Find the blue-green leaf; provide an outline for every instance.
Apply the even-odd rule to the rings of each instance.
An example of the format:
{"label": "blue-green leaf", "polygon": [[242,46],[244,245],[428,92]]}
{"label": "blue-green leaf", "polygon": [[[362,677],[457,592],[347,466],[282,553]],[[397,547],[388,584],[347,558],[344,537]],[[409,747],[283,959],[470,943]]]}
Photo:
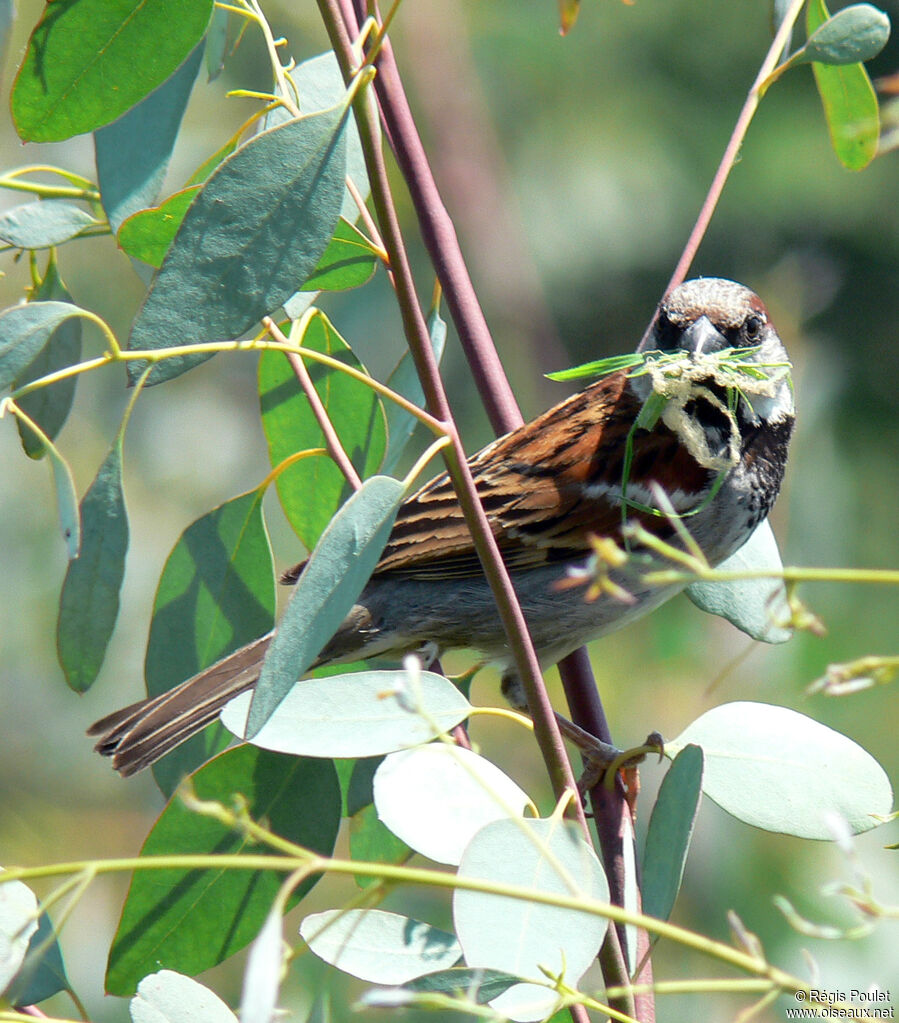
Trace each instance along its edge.
{"label": "blue-green leaf", "polygon": [[642,881],[642,907],[645,914],[664,920],[668,919],[680,888],[701,794],[703,767],[703,754],[700,746],[688,745],[680,751],[668,771],[658,793],[649,823],[643,860]]}
{"label": "blue-green leaf", "polygon": [[[81,319],[74,318],[62,321],[48,336],[42,349],[15,381],[14,388],[19,388],[35,380],[75,364],[79,361],[81,352]],[[63,426],[73,403],[77,377],[68,377],[17,398],[17,404],[30,419],[37,424],[47,437],[54,439]],[[47,301],[72,302],[71,296],[60,278],[55,260],[51,260],[44,277],[34,294],[34,301]],[[17,420],[22,446],[30,458],[41,458],[46,450],[43,443],[21,420]]]}
{"label": "blue-green leaf", "polygon": [[390,477],[374,476],[364,482],[333,518],[309,558],[271,644],[252,700],[247,723],[247,732],[250,737],[259,731],[295,683],[308,669],[336,631],[367,583],[383,551],[405,491],[402,483]]}
{"label": "blue-green leaf", "polygon": [[129,537],[127,514],[122,487],[122,450],[120,437],[113,446],[81,503],[82,541],[79,556],[70,562],[62,589],[57,630],[57,650],[69,687],[83,693],[93,684],[102,664],[118,613],[119,598]]}
{"label": "blue-green leaf", "polygon": [[202,46],[198,45],[171,77],[117,120],[94,133],[97,171],[102,203],[112,228],[115,233],[128,216],[151,205],[159,194],[187,103],[202,60]]}
{"label": "blue-green leaf", "polygon": [[40,301],[12,307],[0,313],[0,392],[9,387],[32,362],[64,321],[81,314],[81,310],[71,303],[60,301]]}
{"label": "blue-green leaf", "polygon": [[[129,341],[130,349],[150,349],[237,338],[284,302],[316,266],[335,230],[344,191],[346,107],[341,106],[285,123],[261,133],[225,160],[214,172],[188,210],[133,327]],[[148,382],[157,382],[174,377],[207,357],[191,355],[166,360],[155,368]],[[144,368],[129,361],[130,379],[136,380]]]}
{"label": "blue-green leaf", "polygon": [[75,237],[85,229],[98,223],[90,214],[70,201],[61,199],[46,199],[14,207],[0,216],[0,240],[15,248],[32,249],[41,249],[61,244]]}

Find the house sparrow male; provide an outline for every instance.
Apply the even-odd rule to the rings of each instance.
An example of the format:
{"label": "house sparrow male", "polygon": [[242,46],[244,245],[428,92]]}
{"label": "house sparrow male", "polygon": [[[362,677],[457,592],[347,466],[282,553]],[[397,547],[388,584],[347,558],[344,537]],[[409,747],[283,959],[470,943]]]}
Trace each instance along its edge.
{"label": "house sparrow male", "polygon": [[[726,348],[746,349],[747,364],[789,366],[785,350],[760,299],[744,286],[723,279],[699,279],[679,285],[663,300],[644,350],[689,354],[685,390],[648,429],[634,425],[653,386],[651,375],[633,376],[622,370],[595,383],[481,450],[469,460],[477,490],[513,582],[542,667],[549,667],[583,644],[640,617],[674,595],[683,586],[648,587],[634,574],[627,575],[628,601],[607,593],[589,602],[582,587],[569,584],[592,554],[591,539],[600,536],[623,542],[624,520],[635,520],[668,543],[680,542],[670,519],[653,511],[658,484],[712,566],[738,550],[770,510],[781,484],[794,417],[789,377],[773,376],[760,390],[727,405],[728,389],[707,365],[711,357]],[[382,557],[358,601],[320,655],[318,665],[419,651],[435,656],[450,648],[471,648],[503,670],[503,692],[518,707],[523,699],[504,633],[452,484],[443,472],[403,502]],[[97,722],[89,732],[100,737],[97,747],[124,776],[140,771],[216,718],[227,701],[256,683],[270,639],[267,634],[161,696],[137,703]],[[284,581],[296,581],[303,564],[285,574]]]}

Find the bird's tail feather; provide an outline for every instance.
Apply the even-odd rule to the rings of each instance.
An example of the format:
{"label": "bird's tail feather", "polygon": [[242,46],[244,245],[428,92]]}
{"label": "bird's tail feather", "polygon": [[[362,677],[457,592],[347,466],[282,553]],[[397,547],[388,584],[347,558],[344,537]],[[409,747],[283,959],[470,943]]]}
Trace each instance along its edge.
{"label": "bird's tail feather", "polygon": [[163,694],[140,701],[104,717],[89,728],[88,734],[99,737],[95,749],[102,754],[112,757],[113,766],[122,776],[127,777],[149,766],[215,719],[226,704],[240,693],[252,687],[258,678],[271,637],[269,633],[237,650],[208,668]]}

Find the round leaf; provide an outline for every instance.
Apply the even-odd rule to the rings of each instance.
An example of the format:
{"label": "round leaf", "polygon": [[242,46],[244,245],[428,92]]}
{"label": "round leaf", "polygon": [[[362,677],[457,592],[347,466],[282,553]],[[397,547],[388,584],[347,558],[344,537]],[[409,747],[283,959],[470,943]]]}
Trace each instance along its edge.
{"label": "round leaf", "polygon": [[226,1004],[211,990],[193,979],[170,970],[162,970],[143,978],[137,988],[137,994],[130,1003],[130,1012],[133,1023],[236,1023],[236,1018]]}
{"label": "round leaf", "polygon": [[314,953],[325,961],[347,973],[365,980],[381,984],[401,984],[425,974],[452,966],[461,957],[461,948],[453,935],[408,917],[379,910],[333,910],[307,916],[301,924],[300,933]]}
{"label": "round leaf", "polygon": [[885,46],[890,34],[890,21],[886,14],[869,4],[855,4],[841,10],[827,20],[811,34],[802,51],[803,59],[833,65],[841,65],[864,62],[876,56]]}
{"label": "round leaf", "polygon": [[529,803],[528,795],[496,766],[469,750],[452,747],[439,743],[393,753],[385,759],[376,772],[374,780],[374,798],[379,817],[392,832],[417,851],[435,861],[454,865],[460,862],[465,848],[476,833],[488,823],[513,816],[520,817]]}
{"label": "round leaf", "polygon": [[[607,920],[597,915],[478,892],[457,889],[454,895],[454,921],[467,966],[493,969],[531,978],[543,978],[541,967],[564,977],[574,987],[594,960],[607,930]],[[608,884],[597,857],[573,826],[557,819],[520,821],[500,820],[487,825],[470,841],[459,867],[459,876],[537,889],[547,893],[608,901]],[[490,1004],[516,1021],[543,1019],[556,1000],[556,993],[533,983],[514,986]]]}
{"label": "round leaf", "polygon": [[[471,710],[470,704],[446,678],[429,672],[422,672],[417,699],[426,711],[427,719],[409,705],[408,693],[402,699],[392,694],[406,683],[406,673],[397,671],[368,671],[306,680],[296,683],[251,742],[264,748],[299,755],[327,757],[362,757],[378,755],[429,741],[440,730],[448,730],[466,718]],[[240,737],[244,736],[251,693],[244,693],[232,700],[222,712],[221,719],[227,728]]]}
{"label": "round leaf", "polygon": [[[687,596],[702,610],[723,617],[754,639],[770,643],[784,642],[792,638],[792,631],[777,623],[790,619],[783,582],[776,579],[746,579],[732,582],[704,582],[691,584],[686,590]],[[783,567],[775,538],[768,519],[765,519],[737,552],[717,566],[718,570],[731,572],[782,571]]]}
{"label": "round leaf", "polygon": [[861,833],[878,825],[874,815],[888,815],[892,805],[892,793],[887,775],[873,757],[849,738],[793,710],[758,703],[736,702],[713,708],[690,725],[677,739],[666,744],[666,754],[673,755],[690,742],[702,748],[705,761],[703,792],[731,814],[755,827],[805,838],[828,840],[833,839],[826,820],[833,813],[846,820],[854,833]]}

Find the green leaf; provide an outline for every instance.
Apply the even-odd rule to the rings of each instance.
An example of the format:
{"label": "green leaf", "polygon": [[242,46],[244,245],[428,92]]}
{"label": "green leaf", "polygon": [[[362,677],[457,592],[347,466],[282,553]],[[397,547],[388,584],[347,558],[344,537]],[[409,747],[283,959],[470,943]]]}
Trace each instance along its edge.
{"label": "green leaf", "polygon": [[[385,417],[380,399],[371,388],[345,374],[308,360],[307,365],[309,375],[348,456],[362,478],[377,471],[383,457],[386,444]],[[275,351],[266,351],[259,360],[259,387],[262,423],[268,444],[271,463],[276,466],[296,452],[324,446],[324,436],[290,365],[285,356]],[[314,546],[336,510],[351,492],[351,488],[336,465],[327,457],[311,457],[300,460],[278,475],[276,486],[285,515],[307,549]],[[344,340],[324,316],[316,316],[309,324],[302,340],[302,346],[328,355],[359,371],[365,371]]]}
{"label": "green leaf", "polygon": [[[330,757],[367,757],[379,755],[432,740],[441,730],[450,730],[471,713],[471,705],[446,678],[431,672],[422,672],[414,697],[408,691],[408,677],[405,671],[375,670],[296,681],[295,675],[289,691],[263,726],[252,738],[252,743],[267,749],[298,755]],[[251,695],[248,691],[233,699],[222,712],[222,721],[237,737],[244,738]],[[315,605],[300,599],[299,603],[311,617]],[[283,619],[277,634],[286,627]],[[299,602],[295,596],[290,606]]]}
{"label": "green leaf", "polygon": [[[387,424],[388,443],[382,471],[392,474],[419,421],[393,401],[387,399],[384,404]],[[389,387],[419,407],[424,407],[424,393],[411,354],[407,349],[386,382]],[[436,362],[440,363],[444,349],[447,330],[446,323],[437,310],[433,310],[428,319],[429,338]]]}
{"label": "green leaf", "polygon": [[405,493],[404,485],[391,477],[375,476],[367,480],[333,518],[310,556],[269,648],[258,683],[254,690],[247,721],[248,734],[255,735],[335,633],[370,578],[390,534],[397,511]]}
{"label": "green leaf", "polygon": [[116,121],[96,131],[94,137],[98,180],[103,206],[114,232],[118,231],[126,218],[154,202],[162,186],[184,112],[202,60],[202,46],[198,45],[173,75]]}
{"label": "green leaf", "polygon": [[867,61],[879,54],[888,41],[890,33],[890,21],[886,14],[869,4],[855,4],[841,10],[827,20],[811,33],[801,51],[802,62],[819,62],[829,65],[845,65]]}
{"label": "green leaf", "polygon": [[567,369],[546,374],[547,378],[553,381],[560,382],[585,378],[598,378],[606,376],[624,369],[631,369],[643,363],[644,358],[642,353],[633,353],[624,355],[613,356],[583,364]]}
{"label": "green leaf", "polygon": [[116,119],[163,82],[178,68],[204,35],[213,6],[212,0],[180,0],[175,9],[165,0],[79,0],[75,3],[49,2],[28,43],[26,54],[13,86],[11,105],[17,131],[24,141],[58,141],[96,129]]}
{"label": "green leaf", "polygon": [[[543,968],[564,976],[565,983],[575,987],[597,955],[609,922],[598,915],[479,892],[456,889],[453,899],[455,928],[469,967],[484,967],[528,978],[543,979]],[[599,860],[572,824],[558,819],[519,820],[497,820],[481,829],[467,846],[458,871],[460,877],[531,888],[545,893],[608,901],[609,888]],[[537,1019],[548,1013],[557,1000],[555,992],[533,984],[520,984],[490,1002],[497,1011],[513,1018]],[[517,1015],[525,1004],[527,1015]]]}
{"label": "green leaf", "polygon": [[[133,326],[129,342],[130,349],[150,349],[237,338],[266,315],[278,309],[316,266],[334,232],[344,191],[346,107],[342,106],[293,120],[259,134],[220,164],[189,208]],[[170,358],[155,368],[148,381],[154,383],[176,376],[208,357],[195,355]],[[131,380],[138,378],[144,367],[128,362]]]}
{"label": "green leaf", "polygon": [[480,829],[493,821],[522,816],[530,801],[526,793],[503,772],[489,761],[468,750],[436,743],[398,751],[387,756],[374,776],[374,797],[379,819],[395,834],[416,851],[437,862],[456,865],[460,862],[467,845]]}
{"label": "green leaf", "polygon": [[75,237],[85,229],[98,223],[91,215],[70,201],[61,199],[46,199],[14,207],[0,216],[0,240],[16,248],[36,250],[58,245]]}
{"label": "green leaf", "polygon": [[107,646],[115,625],[129,537],[127,514],[122,487],[122,447],[120,436],[109,452],[81,503],[82,539],[79,556],[70,562],[62,588],[57,629],[57,651],[68,685],[77,692],[84,692],[93,684],[103,662]]}
{"label": "green leaf", "polygon": [[703,754],[700,746],[688,745],[678,753],[664,779],[655,802],[649,823],[643,860],[642,881],[643,912],[664,921],[669,917],[681,885],[685,865],[700,800],[703,771]]}
{"label": "green leaf", "polygon": [[340,219],[333,237],[312,274],[303,284],[303,291],[340,291],[363,285],[372,277],[377,261],[377,255],[366,237],[345,219]]}
{"label": "green leaf", "polygon": [[0,994],[4,993],[6,989],[16,976],[25,959],[30,941],[37,929],[38,904],[36,896],[23,882],[15,880],[0,884],[0,976]]}
{"label": "green leaf", "polygon": [[[395,836],[378,817],[375,807],[370,804],[363,807],[351,816],[349,823],[349,844],[352,858],[359,861],[392,864],[402,864],[412,856],[413,852],[403,841]],[[377,877],[356,875],[356,881],[361,889],[379,883]]]}
{"label": "green leaf", "polygon": [[[262,513],[262,492],[252,491],[232,499],[197,519],[185,530],[168,557],[156,593],[145,666],[148,691],[152,695],[159,694],[272,629],[276,600],[272,553]],[[154,767],[154,774],[164,792],[171,793],[184,775],[225,747],[231,736],[217,723],[180,745]]]}
{"label": "green leaf", "polygon": [[174,193],[158,206],[140,210],[129,217],[122,223],[117,235],[118,244],[127,254],[156,268],[160,267],[189,207],[200,190],[200,186],[196,185]]}
{"label": "green leaf", "polygon": [[[877,98],[866,70],[861,63],[835,66],[814,62],[812,67],[827,122],[833,148],[840,162],[850,170],[861,170],[873,160],[877,152],[880,127]],[[824,0],[809,0],[807,12],[807,32],[810,37],[827,21],[829,14]]]}
{"label": "green leaf", "polygon": [[[42,913],[37,922],[37,928],[31,936],[24,960],[15,977],[5,988],[0,975],[0,987],[4,1000],[13,1005],[34,1005],[61,991],[69,990],[69,984],[55,931],[47,913]],[[0,974],[5,973],[0,966]]]}
{"label": "green leaf", "polygon": [[351,975],[368,981],[386,985],[402,984],[426,973],[451,966],[461,958],[461,948],[453,935],[421,921],[397,914],[375,909],[355,909],[351,910],[331,910],[307,916],[301,923],[300,933],[313,952],[326,962]]}
{"label": "green leaf", "polygon": [[162,970],[142,978],[129,1007],[133,1023],[236,1023],[236,1016],[221,999],[208,988],[193,979],[170,970]]}
{"label": "green leaf", "polygon": [[853,833],[859,834],[878,825],[876,815],[888,815],[892,805],[892,793],[887,775],[873,757],[849,738],[793,710],[758,703],[736,702],[714,708],[689,725],[678,738],[665,744],[666,755],[674,755],[689,743],[702,747],[705,760],[703,791],[730,814],[758,828],[805,838],[827,840],[833,839],[826,821],[832,813],[846,820]]}
{"label": "green leaf", "polygon": [[40,301],[12,307],[0,312],[0,392],[9,387],[34,360],[63,322],[82,313],[78,307],[68,302],[60,301]]}
{"label": "green leaf", "polygon": [[[148,972],[164,966],[194,975],[213,966],[251,942],[263,924],[281,884],[282,876],[275,871],[171,868],[135,872],[109,958],[106,987],[110,994],[130,995]],[[339,824],[340,792],[332,762],[325,760],[305,760],[270,753],[243,745],[223,753],[192,777],[197,798],[232,806],[236,795],[244,797],[251,818],[265,821],[276,834],[326,856],[332,852]],[[180,854],[269,854],[270,848],[252,843],[246,836],[210,818],[191,813],[178,798],[171,799],[141,849],[141,856]],[[313,876],[299,885],[293,904],[318,880]]]}
{"label": "green leaf", "polygon": [[[16,379],[12,388],[17,389],[40,378],[78,363],[81,353],[81,321],[76,318],[65,320],[50,332],[43,347],[34,359]],[[77,378],[70,377],[17,398],[17,404],[25,413],[52,441],[60,431],[72,406]],[[34,301],[72,302],[71,296],[59,276],[56,260],[51,259],[44,277],[33,296]],[[17,418],[17,425],[24,450],[30,458],[41,458],[46,451],[43,442]]]}
{"label": "green leaf", "polygon": [[[770,643],[782,643],[792,638],[792,631],[779,624],[790,619],[783,581],[775,579],[746,579],[732,582],[708,582],[691,584],[685,591],[690,600],[702,610],[723,617],[754,639]],[[783,567],[775,538],[769,522],[766,518],[737,552],[717,566],[717,570],[729,572],[782,571]]]}
{"label": "green leaf", "polygon": [[214,81],[221,73],[224,68],[227,47],[230,11],[215,7],[205,41],[204,56],[208,82]]}

